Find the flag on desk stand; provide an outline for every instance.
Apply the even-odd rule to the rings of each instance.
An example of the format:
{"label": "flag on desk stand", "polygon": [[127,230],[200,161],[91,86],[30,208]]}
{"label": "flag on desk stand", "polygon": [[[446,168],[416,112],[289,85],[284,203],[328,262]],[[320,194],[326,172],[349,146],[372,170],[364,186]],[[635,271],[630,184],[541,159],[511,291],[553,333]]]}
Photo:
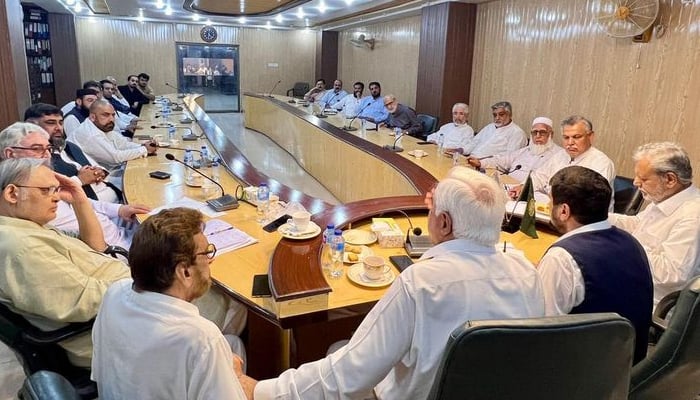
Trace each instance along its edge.
{"label": "flag on desk stand", "polygon": [[524,201],[527,203],[522,218],[519,230],[532,238],[538,238],[536,230],[536,220],[535,216],[536,210],[536,204],[531,176],[529,173],[521,193],[517,202]]}

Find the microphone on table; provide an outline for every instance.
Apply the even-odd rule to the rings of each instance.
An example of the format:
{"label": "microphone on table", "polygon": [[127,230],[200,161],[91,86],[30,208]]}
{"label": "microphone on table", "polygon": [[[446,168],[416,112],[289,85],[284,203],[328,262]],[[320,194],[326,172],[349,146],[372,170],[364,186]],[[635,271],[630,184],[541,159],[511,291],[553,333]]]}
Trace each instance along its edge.
{"label": "microphone on table", "polygon": [[393,145],[384,145],[383,148],[387,150],[389,150],[393,152],[403,152],[404,150],[403,148],[399,147],[396,146],[396,144],[404,135],[402,130],[397,136],[393,143]]}
{"label": "microphone on table", "polygon": [[[167,146],[163,146],[159,145],[156,143],[151,142],[149,145],[150,147],[163,148],[167,148],[173,150],[180,150],[185,151],[189,150],[193,152],[196,152],[201,154],[201,151],[196,149],[191,149],[175,147]],[[166,153],[166,158],[168,158],[168,156]]]}
{"label": "microphone on table", "polygon": [[184,92],[180,90],[181,89],[177,87],[172,85],[166,81],[165,84],[167,86],[175,89],[177,94],[177,97],[180,98],[184,98],[185,96]]}
{"label": "microphone on table", "polygon": [[274,90],[277,86],[277,85],[281,83],[281,80],[278,80],[274,85],[270,91],[269,91],[267,96],[266,97],[270,98],[274,98],[274,96],[272,96],[272,94]]}
{"label": "microphone on table", "polygon": [[499,167],[496,167],[496,168],[498,172],[504,175],[508,175],[511,173],[521,169],[522,167],[523,166],[519,164],[517,165],[511,169],[505,170]]}
{"label": "microphone on table", "polygon": [[407,213],[402,210],[395,210],[404,215],[408,222],[410,227],[407,233],[404,247],[407,254],[411,257],[416,258],[422,256],[424,252],[433,246],[432,242],[429,236],[422,236],[422,229],[419,227],[414,227],[410,218]]}
{"label": "microphone on table", "polygon": [[225,194],[224,188],[217,182],[205,174],[194,168],[188,165],[184,162],[174,157],[171,153],[167,153],[165,156],[168,160],[177,162],[190,169],[215,184],[222,191],[222,196],[215,199],[207,200],[206,203],[216,211],[220,212],[238,208],[239,204],[235,197],[227,194]]}
{"label": "microphone on table", "polygon": [[330,105],[331,102],[336,98],[339,93],[339,92],[333,96],[326,102],[324,102],[324,106],[320,113],[316,115],[319,118],[327,118],[327,115],[325,115],[325,110],[329,108],[331,108]]}
{"label": "microphone on table", "polygon": [[347,126],[342,127],[343,130],[348,131],[354,131],[358,129],[353,127],[352,128],[352,124],[357,117],[367,108],[372,104],[371,102],[366,105],[360,109],[360,110],[350,121]]}

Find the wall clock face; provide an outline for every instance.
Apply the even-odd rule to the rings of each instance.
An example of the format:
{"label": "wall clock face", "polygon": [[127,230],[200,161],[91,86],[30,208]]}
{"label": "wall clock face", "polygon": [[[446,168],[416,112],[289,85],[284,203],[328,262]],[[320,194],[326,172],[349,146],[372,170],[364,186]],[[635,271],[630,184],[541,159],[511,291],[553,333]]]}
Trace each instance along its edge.
{"label": "wall clock face", "polygon": [[217,31],[214,27],[208,26],[206,26],[201,29],[200,34],[201,39],[205,42],[210,43],[214,42],[217,39],[218,35]]}

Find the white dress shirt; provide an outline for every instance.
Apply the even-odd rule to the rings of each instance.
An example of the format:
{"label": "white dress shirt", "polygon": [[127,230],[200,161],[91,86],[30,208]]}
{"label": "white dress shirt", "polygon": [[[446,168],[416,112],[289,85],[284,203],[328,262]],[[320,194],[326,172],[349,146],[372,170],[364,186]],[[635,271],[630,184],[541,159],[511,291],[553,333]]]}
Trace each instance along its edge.
{"label": "white dress shirt", "polygon": [[347,118],[352,118],[356,116],[359,110],[359,106],[362,98],[355,98],[354,94],[350,93],[344,97],[339,101],[333,105],[333,108],[343,111],[343,115]]}
{"label": "white dress shirt", "polygon": [[696,186],[691,186],[659,203],[651,203],[645,209],[635,216],[629,216],[617,214],[610,214],[609,219],[613,225],[629,232],[641,243],[647,254],[651,268],[654,285],[654,306],[666,295],[676,290],[682,289],[689,279],[700,274],[700,191]]}
{"label": "white dress shirt", "polygon": [[93,342],[92,379],[97,382],[100,399],[164,399],[175,400],[198,399],[247,399],[233,369],[233,356],[227,341],[215,324],[200,316],[198,308],[192,304],[174,297],[154,292],[137,292],[132,289],[133,280],[125,279],[112,284],[105,295],[92,332]]}
{"label": "white dress shirt", "polygon": [[[118,211],[121,205],[102,201],[97,201],[91,200],[92,205],[98,220],[102,228],[105,242],[109,245],[117,245],[129,250],[132,237],[132,232],[118,226],[114,221],[119,221]],[[56,218],[47,224],[72,236],[78,237],[79,230],[79,226],[77,218],[73,208],[69,203],[59,200],[56,214]]]}
{"label": "white dress shirt", "polygon": [[432,142],[439,143],[442,134],[443,148],[447,149],[460,148],[466,148],[474,138],[474,132],[472,127],[467,124],[458,125],[454,123],[449,123],[441,126],[439,130],[429,135],[425,140]]}
{"label": "white dress shirt", "polygon": [[463,154],[478,157],[484,157],[502,154],[516,150],[523,147],[527,144],[527,135],[518,125],[511,121],[507,126],[498,127],[493,123],[486,125],[463,150]]}
{"label": "white dress shirt", "polygon": [[[585,297],[585,286],[584,279],[579,266],[569,252],[560,247],[550,247],[539,263],[537,269],[539,275],[542,281],[545,303],[545,312],[547,316],[554,316],[567,314],[575,307],[582,303]],[[582,226],[563,235],[555,241],[553,245],[560,241],[577,234],[608,229],[612,226],[607,220]]]}
{"label": "white dress shirt", "polygon": [[[114,203],[118,203],[119,201],[118,197],[115,191],[103,182],[89,184],[100,201]],[[79,170],[84,167],[82,165],[71,158],[66,153],[64,149],[60,154],[61,159],[65,162],[75,166]],[[83,187],[83,184],[79,177],[76,175],[69,178]],[[99,165],[91,157],[85,154],[86,159],[89,161],[89,164],[94,166]]]}
{"label": "white dress shirt", "polygon": [[503,253],[492,246],[485,247],[464,239],[457,239],[439,244],[427,251],[416,264],[412,265],[398,276],[386,293],[365,318],[348,344],[323,359],[284,372],[278,378],[258,382],[255,391],[255,399],[343,399],[358,398],[374,390],[380,399],[414,400],[426,398],[443,354],[450,332],[468,320],[532,317],[542,316],[544,311],[543,296],[539,279],[533,265],[518,253]]}
{"label": "white dress shirt", "polygon": [[545,193],[549,193],[549,181],[554,174],[565,167],[576,165],[588,168],[597,172],[607,179],[612,188],[615,175],[615,169],[613,161],[608,158],[603,152],[594,147],[590,147],[589,149],[574,159],[563,149],[555,154],[544,164],[532,173],[533,189]]}
{"label": "white dress shirt", "polygon": [[144,145],[129,141],[126,137],[115,131],[105,133],[95,126],[91,119],[86,119],[74,133],[72,138],[67,139],[79,145],[85,154],[90,156],[102,166],[111,171],[118,169],[127,161],[146,156],[148,151]]}
{"label": "white dress shirt", "polygon": [[[559,146],[553,143],[550,148],[540,154],[535,154],[531,147],[529,146],[510,152],[496,156],[492,158],[481,160],[482,168],[497,168],[503,171],[511,171],[507,174],[523,184],[530,172],[538,169],[557,153],[564,150]],[[516,169],[519,164],[521,167]]]}

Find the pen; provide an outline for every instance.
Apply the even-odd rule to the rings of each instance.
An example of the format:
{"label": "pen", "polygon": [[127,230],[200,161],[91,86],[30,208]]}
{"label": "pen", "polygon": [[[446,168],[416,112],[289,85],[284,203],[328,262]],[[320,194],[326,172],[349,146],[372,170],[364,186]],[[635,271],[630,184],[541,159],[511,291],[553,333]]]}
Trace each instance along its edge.
{"label": "pen", "polygon": [[506,253],[506,243],[508,242],[504,241],[503,248],[503,253]]}
{"label": "pen", "polygon": [[476,159],[479,160],[483,160],[495,157],[492,155],[488,156],[486,156],[478,158]]}
{"label": "pen", "polygon": [[230,227],[216,231],[209,233],[205,236],[209,236],[221,233],[230,230],[234,229],[234,227],[232,226]]}

